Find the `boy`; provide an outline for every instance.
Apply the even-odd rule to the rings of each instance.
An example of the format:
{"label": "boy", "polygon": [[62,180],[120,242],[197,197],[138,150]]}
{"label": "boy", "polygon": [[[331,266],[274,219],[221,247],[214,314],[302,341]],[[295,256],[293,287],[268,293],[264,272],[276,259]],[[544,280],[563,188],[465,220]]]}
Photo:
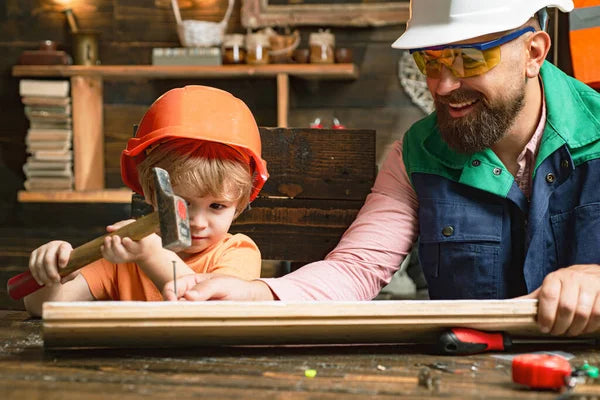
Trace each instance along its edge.
{"label": "boy", "polygon": [[[155,233],[139,241],[114,236],[105,238],[102,248],[103,258],[60,280],[58,270],[67,264],[72,247],[65,241],[52,241],[33,251],[28,266],[37,282],[47,286],[25,297],[25,305],[30,314],[40,316],[43,301],[130,300],[162,301],[160,290],[165,283],[173,279],[173,261],[178,275],[214,272],[249,280],[260,277],[261,254],[254,242],[244,234],[230,235],[228,230],[232,222],[258,194],[268,176],[265,161],[261,159],[261,143],[257,125],[250,111],[244,103],[227,92],[203,86],[188,86],[169,91],[154,102],[144,116],[134,138],[130,139],[121,157],[121,172],[124,183],[136,192],[145,195],[146,200],[155,206],[152,167],[161,167],[169,172],[174,192],[188,201],[192,246],[177,253],[163,248],[160,237]],[[108,226],[107,231],[112,232],[133,221],[127,220]]]}

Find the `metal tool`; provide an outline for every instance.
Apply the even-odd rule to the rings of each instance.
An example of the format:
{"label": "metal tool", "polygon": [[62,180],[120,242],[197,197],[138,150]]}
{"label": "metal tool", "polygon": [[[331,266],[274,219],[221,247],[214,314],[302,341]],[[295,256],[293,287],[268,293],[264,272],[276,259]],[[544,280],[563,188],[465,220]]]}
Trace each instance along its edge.
{"label": "metal tool", "polygon": [[[160,232],[164,248],[175,251],[189,247],[191,243],[191,234],[189,224],[189,219],[186,201],[173,193],[168,173],[162,168],[153,168],[157,206],[157,210],[140,218],[134,222],[125,226],[120,229],[88,242],[74,249],[71,254],[67,266],[59,270],[59,275],[63,277],[92,262],[102,258],[101,249],[105,237],[116,235],[123,237],[128,237],[134,240],[139,240],[153,233]],[[32,276],[30,270],[8,279],[7,286],[7,291],[11,298],[17,300],[41,288]]]}
{"label": "metal tool", "polygon": [[174,260],[172,261],[173,267],[173,278],[174,292],[177,297],[177,284],[176,265],[176,261]]}

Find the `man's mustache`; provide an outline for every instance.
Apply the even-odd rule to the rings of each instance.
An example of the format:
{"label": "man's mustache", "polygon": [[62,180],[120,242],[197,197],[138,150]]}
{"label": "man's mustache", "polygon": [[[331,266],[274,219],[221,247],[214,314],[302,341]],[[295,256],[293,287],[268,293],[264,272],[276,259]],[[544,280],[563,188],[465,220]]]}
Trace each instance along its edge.
{"label": "man's mustache", "polygon": [[483,96],[478,92],[470,90],[456,90],[445,96],[437,95],[435,97],[435,101],[443,104],[447,105],[451,103],[456,103],[467,102],[483,98]]}

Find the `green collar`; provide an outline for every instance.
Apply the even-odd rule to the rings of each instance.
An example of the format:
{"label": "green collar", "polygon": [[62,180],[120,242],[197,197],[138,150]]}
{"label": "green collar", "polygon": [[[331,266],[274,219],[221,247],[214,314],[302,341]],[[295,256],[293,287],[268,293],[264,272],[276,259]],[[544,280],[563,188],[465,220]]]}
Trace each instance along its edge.
{"label": "green collar", "polygon": [[[582,83],[568,76],[548,62],[544,62],[540,71],[543,82],[547,113],[547,119],[535,167],[560,147],[567,144],[570,149],[582,147],[600,140],[600,123],[595,115],[600,115],[600,98],[596,92]],[[450,149],[441,137],[437,125],[435,112],[414,125],[415,130],[430,133],[421,137],[421,147],[426,156],[419,160],[407,154],[411,161],[411,171],[421,171],[441,174],[461,183],[494,193],[501,196],[506,196],[514,180],[501,161],[490,148],[471,155],[460,154]]]}

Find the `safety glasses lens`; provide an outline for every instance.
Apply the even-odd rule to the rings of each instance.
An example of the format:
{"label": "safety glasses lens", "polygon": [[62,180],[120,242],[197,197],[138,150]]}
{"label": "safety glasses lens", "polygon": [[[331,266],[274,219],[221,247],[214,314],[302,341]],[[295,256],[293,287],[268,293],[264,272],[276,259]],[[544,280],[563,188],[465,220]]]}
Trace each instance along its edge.
{"label": "safety glasses lens", "polygon": [[442,66],[447,67],[456,77],[463,78],[479,75],[489,71],[500,62],[500,47],[496,47],[485,50],[481,50],[472,48],[455,48],[436,50],[427,50],[417,51],[413,53],[413,57],[420,71],[430,78],[439,78]]}

